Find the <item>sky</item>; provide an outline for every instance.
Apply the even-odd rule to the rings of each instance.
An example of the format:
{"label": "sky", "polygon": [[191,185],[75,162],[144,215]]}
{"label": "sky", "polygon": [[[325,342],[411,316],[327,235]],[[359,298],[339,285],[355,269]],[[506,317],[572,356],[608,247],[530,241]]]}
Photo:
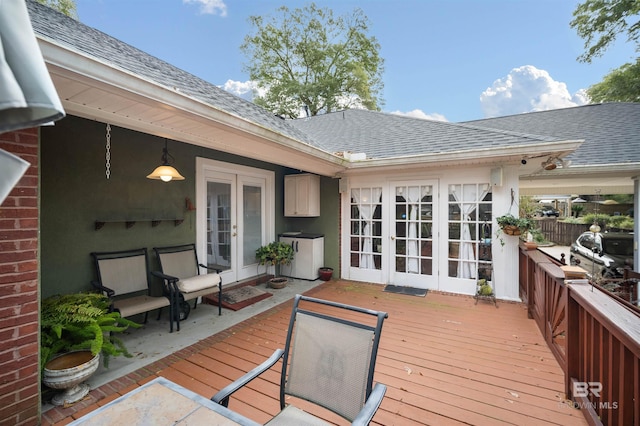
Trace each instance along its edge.
{"label": "sky", "polygon": [[[375,36],[381,46],[380,53],[384,61],[382,111],[444,121],[457,122],[543,110],[576,106],[588,103],[583,90],[602,80],[604,76],[625,63],[635,61],[634,47],[623,36],[603,56],[588,63],[578,62],[577,57],[584,52],[584,42],[569,25],[578,0],[315,0],[316,6],[330,8],[336,16],[348,16],[358,7],[370,21],[369,36]],[[244,98],[251,98],[249,75],[244,69],[247,59],[239,48],[245,36],[252,32],[249,16],[273,16],[279,6],[285,5],[291,9],[302,7],[307,2],[291,0],[75,0],[80,21],[103,32]]]}

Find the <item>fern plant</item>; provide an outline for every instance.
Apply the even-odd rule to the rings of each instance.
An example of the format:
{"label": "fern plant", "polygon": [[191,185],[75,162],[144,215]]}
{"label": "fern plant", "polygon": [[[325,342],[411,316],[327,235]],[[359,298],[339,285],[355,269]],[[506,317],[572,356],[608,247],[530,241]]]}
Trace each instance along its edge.
{"label": "fern plant", "polygon": [[41,306],[41,372],[49,360],[60,353],[78,350],[90,350],[93,355],[102,353],[104,366],[108,367],[110,356],[120,356],[131,357],[123,342],[114,334],[125,331],[128,327],[139,328],[141,325],[120,316],[119,312],[110,312],[110,301],[106,296],[96,293],[76,293],[72,294],[52,296],[43,300]]}

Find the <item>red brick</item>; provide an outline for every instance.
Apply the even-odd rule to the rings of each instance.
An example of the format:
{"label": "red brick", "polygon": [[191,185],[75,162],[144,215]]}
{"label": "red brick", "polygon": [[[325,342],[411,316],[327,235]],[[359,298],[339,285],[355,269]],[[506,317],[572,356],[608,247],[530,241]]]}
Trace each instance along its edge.
{"label": "red brick", "polygon": [[34,261],[21,262],[17,264],[19,273],[20,272],[35,271],[37,271],[38,267],[38,263],[36,260],[32,260]]}
{"label": "red brick", "polygon": [[28,260],[33,260],[37,258],[37,252],[34,250],[29,250],[25,251],[16,251],[4,254],[3,253],[2,259],[2,263],[17,262]]}
{"label": "red brick", "polygon": [[[12,316],[4,318],[0,314],[0,329],[3,328],[15,327],[16,326],[35,321],[37,321],[38,317],[37,311],[32,313],[23,315],[18,317],[16,316]],[[1,304],[1,298],[0,301]]]}
{"label": "red brick", "polygon": [[9,274],[0,276],[0,284],[13,283],[18,283],[31,280],[37,279],[38,275],[36,270],[32,272],[25,272],[17,274]]}
{"label": "red brick", "polygon": [[24,230],[6,231],[2,230],[4,231],[0,231],[0,241],[5,240],[17,240],[36,239],[38,235],[37,230]]}

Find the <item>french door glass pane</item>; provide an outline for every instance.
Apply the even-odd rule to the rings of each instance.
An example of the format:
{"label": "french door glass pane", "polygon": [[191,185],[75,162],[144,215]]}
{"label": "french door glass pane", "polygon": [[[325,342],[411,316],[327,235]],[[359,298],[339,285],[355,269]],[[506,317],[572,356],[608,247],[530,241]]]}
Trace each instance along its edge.
{"label": "french door glass pane", "polygon": [[232,262],[231,244],[231,185],[227,183],[209,181],[207,184],[207,263],[210,265],[216,265],[228,270]]}
{"label": "french door glass pane", "polygon": [[262,226],[262,188],[258,186],[253,186],[243,185],[243,224],[244,228],[243,237],[243,266],[251,265],[256,263],[256,249],[261,246],[263,233]]}

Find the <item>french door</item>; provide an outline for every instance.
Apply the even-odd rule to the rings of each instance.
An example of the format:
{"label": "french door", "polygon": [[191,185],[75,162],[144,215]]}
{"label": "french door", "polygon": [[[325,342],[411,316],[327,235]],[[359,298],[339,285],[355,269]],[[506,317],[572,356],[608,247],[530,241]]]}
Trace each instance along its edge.
{"label": "french door", "polygon": [[227,164],[211,167],[214,162],[208,161],[209,167],[202,167],[197,187],[198,215],[198,223],[197,236],[200,260],[206,262],[208,266],[215,266],[222,269],[222,278],[224,283],[235,282],[255,275],[259,272],[255,254],[256,249],[269,239],[273,233],[272,215],[270,211],[272,192],[268,188],[272,180],[268,172]]}
{"label": "french door", "polygon": [[436,205],[438,185],[436,181],[403,181],[391,183],[390,188],[391,199],[389,204],[391,211],[389,215],[391,221],[390,238],[391,242],[389,253],[390,260],[389,271],[389,283],[396,285],[434,289],[438,289],[438,254],[437,209]]}

